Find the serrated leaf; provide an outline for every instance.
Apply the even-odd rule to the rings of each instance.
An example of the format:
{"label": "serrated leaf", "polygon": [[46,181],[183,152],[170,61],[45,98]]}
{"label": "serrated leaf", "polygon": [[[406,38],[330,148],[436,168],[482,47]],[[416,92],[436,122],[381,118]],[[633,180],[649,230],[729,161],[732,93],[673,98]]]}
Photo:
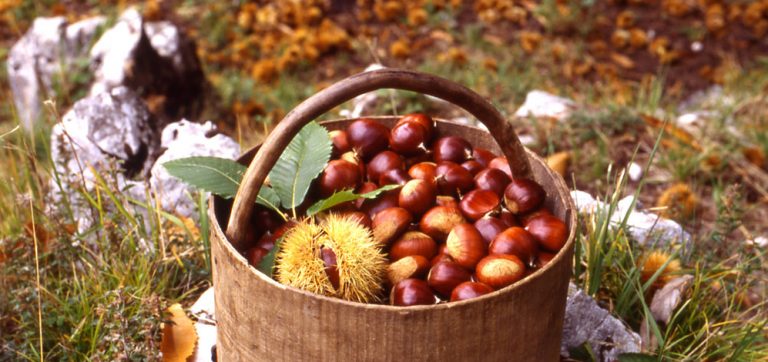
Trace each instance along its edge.
{"label": "serrated leaf", "polygon": [[307,211],[307,216],[311,216],[343,203],[356,200],[359,198],[373,199],[379,196],[381,193],[400,187],[400,185],[386,185],[378,189],[362,194],[355,193],[351,190],[344,190],[337,192],[325,199],[319,201],[312,205]]}
{"label": "serrated leaf", "polygon": [[280,247],[284,236],[282,236],[276,240],[273,247],[263,258],[259,263],[257,269],[272,279],[273,275],[275,264],[275,260],[276,254]]}
{"label": "serrated leaf", "polygon": [[293,209],[304,201],[312,181],[323,171],[330,157],[331,151],[331,140],[326,129],[315,122],[311,122],[305,126],[293,139],[284,151],[270,173],[269,178],[272,186],[279,197],[284,209]]}
{"label": "serrated leaf", "polygon": [[[245,171],[246,167],[230,159],[211,157],[197,156],[168,161],[163,164],[169,174],[196,188],[207,191],[224,198],[230,198],[234,197]],[[282,214],[278,207],[281,201],[274,190],[264,184],[260,190],[256,203],[272,209]]]}
{"label": "serrated leaf", "polygon": [[245,171],[246,167],[230,159],[214,157],[189,157],[169,161],[162,164],[171,175],[180,179],[184,182],[197,188],[207,191],[225,198],[231,198],[235,196],[240,182]]}

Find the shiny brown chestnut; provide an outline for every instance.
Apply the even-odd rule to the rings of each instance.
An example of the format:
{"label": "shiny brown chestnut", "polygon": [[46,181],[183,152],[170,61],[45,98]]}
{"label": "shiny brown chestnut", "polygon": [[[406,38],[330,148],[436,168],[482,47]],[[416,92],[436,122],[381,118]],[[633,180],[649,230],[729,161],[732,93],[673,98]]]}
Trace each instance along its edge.
{"label": "shiny brown chestnut", "polygon": [[539,243],[544,249],[553,252],[559,251],[566,243],[568,236],[568,230],[566,224],[557,217],[549,215],[541,215],[530,220],[525,228]]}
{"label": "shiny brown chestnut", "polygon": [[509,226],[517,226],[521,225],[517,217],[506,209],[502,209],[502,212],[498,215],[499,219],[500,219]]}
{"label": "shiny brown chestnut", "polygon": [[438,263],[445,261],[449,261],[453,262],[453,260],[448,254],[442,253],[439,252],[437,255],[430,260],[430,266],[432,267]]}
{"label": "shiny brown chestnut", "polygon": [[455,302],[475,298],[483,295],[488,294],[494,291],[491,287],[483,283],[477,282],[464,282],[456,286],[451,293],[450,301]]}
{"label": "shiny brown chestnut", "polygon": [[440,242],[445,241],[452,228],[459,224],[467,222],[458,208],[442,206],[435,206],[427,211],[422,217],[419,223],[419,230]]}
{"label": "shiny brown chestnut", "polygon": [[492,254],[482,259],[477,265],[475,272],[476,279],[480,282],[484,283],[497,290],[514,283],[524,277],[526,268],[522,261],[517,257],[513,255],[499,254]]}
{"label": "shiny brown chestnut", "polygon": [[475,228],[479,231],[483,238],[486,244],[490,244],[497,235],[506,229],[510,226],[499,218],[491,216],[486,216],[481,218],[474,222]]}
{"label": "shiny brown chestnut", "polygon": [[456,262],[444,261],[434,265],[430,270],[427,278],[427,282],[430,287],[440,295],[445,298],[450,297],[452,291],[455,287],[464,282],[470,281],[472,274]]}
{"label": "shiny brown chestnut", "polygon": [[472,159],[476,161],[481,164],[485,168],[487,168],[492,160],[498,156],[487,149],[475,147],[472,153]]}
{"label": "shiny brown chestnut", "polygon": [[543,215],[554,216],[546,207],[542,206],[535,210],[522,214],[516,216],[516,219],[519,220],[519,224],[526,227],[530,220]]}
{"label": "shiny brown chestnut", "polygon": [[392,184],[403,185],[411,179],[405,170],[399,168],[395,168],[384,172],[380,177],[378,181],[380,186],[383,186]]}
{"label": "shiny brown chestnut", "polygon": [[475,177],[480,171],[484,169],[484,167],[478,162],[474,160],[469,160],[464,162],[460,165],[460,166],[468,171],[472,177]]}
{"label": "shiny brown chestnut", "polygon": [[404,162],[400,155],[392,151],[386,150],[375,155],[368,163],[366,173],[369,181],[378,182],[381,175],[390,170],[395,169],[404,169]]}
{"label": "shiny brown chestnut", "polygon": [[474,178],[475,187],[478,189],[487,190],[494,192],[500,197],[502,197],[505,189],[511,181],[510,177],[501,170],[493,168],[485,168],[478,173]]}
{"label": "shiny brown chestnut", "polygon": [[246,258],[253,267],[258,267],[260,263],[263,259],[270,251],[261,247],[256,246],[247,250],[245,254]]}
{"label": "shiny brown chestnut", "polygon": [[407,210],[414,216],[420,216],[435,204],[437,191],[434,184],[424,180],[418,179],[413,179],[404,184],[400,191],[398,202],[399,206]]}
{"label": "shiny brown chestnut", "polygon": [[341,214],[357,222],[361,225],[369,229],[372,229],[372,220],[366,213],[359,211],[346,211]]}
{"label": "shiny brown chestnut", "polygon": [[483,257],[487,255],[487,246],[478,230],[472,224],[464,223],[455,226],[448,235],[446,241],[446,253],[458,264],[467,269],[472,270]]}
{"label": "shiny brown chestnut", "polygon": [[338,268],[337,257],[334,251],[330,248],[323,246],[320,250],[320,254],[322,261],[323,259],[325,273],[334,289],[339,289],[340,277]]}
{"label": "shiny brown chestnut", "polygon": [[425,132],[425,142],[429,142],[434,134],[435,125],[433,119],[427,115],[420,113],[412,113],[402,117],[397,123],[397,125],[407,123],[412,123],[417,124],[424,128]]}
{"label": "shiny brown chestnut", "polygon": [[531,265],[538,251],[538,242],[526,231],[522,228],[518,227],[510,227],[497,235],[493,240],[489,246],[489,254],[499,254],[516,255],[525,265]]}
{"label": "shiny brown chestnut", "polygon": [[538,254],[536,264],[538,268],[541,268],[545,266],[551,262],[551,261],[556,255],[557,254],[553,253],[542,251],[541,250]]}
{"label": "shiny brown chestnut", "polygon": [[346,129],[347,139],[353,150],[361,156],[365,160],[369,159],[378,153],[386,149],[389,145],[389,136],[390,130],[385,126],[372,119],[360,119],[349,124]]}
{"label": "shiny brown chestnut", "polygon": [[391,286],[394,285],[405,279],[412,278],[423,278],[429,270],[431,266],[429,260],[420,255],[411,255],[402,258],[390,264],[387,268],[387,278]]}
{"label": "shiny brown chestnut", "polygon": [[437,195],[435,201],[436,205],[441,206],[456,208],[458,209],[459,207],[459,203],[453,196],[441,195]]}
{"label": "shiny brown chestnut", "polygon": [[409,168],[408,173],[413,179],[419,179],[434,183],[437,176],[436,169],[437,165],[432,162],[421,162],[416,164],[415,164]]}
{"label": "shiny brown chestnut", "polygon": [[437,179],[436,180],[439,194],[444,195],[456,195],[471,190],[474,185],[474,181],[470,173],[459,165],[449,161],[438,163],[436,170]]}
{"label": "shiny brown chestnut", "polygon": [[319,178],[318,183],[319,191],[322,197],[328,197],[335,192],[345,189],[355,189],[360,183],[361,177],[358,166],[343,160],[331,160],[326,166]]}
{"label": "shiny brown chestnut", "polygon": [[352,150],[352,149],[347,138],[347,133],[343,130],[334,130],[329,132],[332,144],[332,158],[338,158],[343,154]]}
{"label": "shiny brown chestnut", "polygon": [[[364,194],[378,189],[378,185],[372,182],[364,182],[356,189],[356,193],[360,194]],[[369,204],[373,203],[373,200],[364,198],[359,198],[354,202],[357,209],[361,209],[366,202]]]}
{"label": "shiny brown chestnut", "polygon": [[406,209],[399,207],[391,207],[382,210],[375,215],[372,220],[372,227],[374,240],[382,246],[388,245],[406,231],[413,220],[411,215]]}
{"label": "shiny brown chestnut", "polygon": [[504,192],[504,203],[507,209],[514,214],[519,214],[531,211],[539,207],[543,202],[546,196],[544,189],[536,182],[532,180],[524,178],[518,178],[512,180],[506,188]]}
{"label": "shiny brown chestnut", "polygon": [[390,135],[390,148],[395,151],[403,155],[414,155],[424,151],[427,138],[427,132],[422,125],[414,122],[405,122],[403,123],[399,123],[392,128]]}
{"label": "shiny brown chestnut", "polygon": [[513,174],[509,165],[508,160],[504,157],[497,157],[493,159],[492,159],[488,166],[489,168],[493,168],[501,170],[511,178],[513,178]]}
{"label": "shiny brown chestnut", "polygon": [[398,200],[399,190],[395,189],[384,192],[374,199],[365,200],[360,208],[360,211],[366,212],[372,219],[381,211],[387,208],[398,207]]}
{"label": "shiny brown chestnut", "polygon": [[414,231],[409,231],[405,233],[393,243],[389,251],[390,260],[394,262],[407,256],[420,255],[428,259],[433,258],[437,253],[438,247],[435,241],[430,237],[422,232]]}
{"label": "shiny brown chestnut", "polygon": [[392,289],[390,295],[390,301],[391,305],[398,306],[429,305],[434,304],[438,301],[436,297],[426,281],[412,278],[403,280],[396,284]]}
{"label": "shiny brown chestnut", "polygon": [[498,211],[500,204],[500,199],[494,192],[487,190],[481,190],[475,189],[465,194],[459,203],[460,209],[465,217],[473,221],[477,220],[490,213]]}
{"label": "shiny brown chestnut", "polygon": [[472,154],[472,147],[470,143],[463,138],[456,136],[445,136],[436,140],[432,147],[433,157],[436,163],[439,163],[445,161],[450,161],[459,164],[469,159]]}

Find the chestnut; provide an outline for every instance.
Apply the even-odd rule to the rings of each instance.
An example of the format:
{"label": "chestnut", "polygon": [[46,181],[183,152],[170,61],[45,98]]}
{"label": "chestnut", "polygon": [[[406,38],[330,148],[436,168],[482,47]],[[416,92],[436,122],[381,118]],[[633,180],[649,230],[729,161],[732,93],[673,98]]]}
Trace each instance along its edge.
{"label": "chestnut", "polygon": [[511,178],[513,178],[513,174],[509,165],[508,160],[504,157],[497,157],[493,159],[492,159],[488,166],[490,168],[498,169],[502,171],[506,174]]}
{"label": "chestnut", "polygon": [[385,126],[372,119],[360,119],[348,125],[346,129],[347,137],[349,143],[354,151],[358,154],[365,160],[369,159],[378,153],[386,149],[389,145],[389,136],[390,130]]}
{"label": "chestnut", "polygon": [[472,148],[470,143],[464,139],[458,136],[445,136],[436,140],[432,148],[434,161],[438,163],[445,161],[450,161],[459,164],[470,158],[472,154]]}
{"label": "chestnut", "polygon": [[436,242],[430,237],[422,232],[414,231],[408,231],[393,243],[389,251],[390,260],[394,262],[407,256],[420,255],[428,259],[433,258],[437,253],[438,248]]}
{"label": "chestnut", "polygon": [[473,221],[479,219],[488,214],[498,210],[500,205],[500,199],[494,192],[486,190],[479,190],[475,189],[465,194],[459,203],[460,209],[465,217]]}
{"label": "chestnut", "polygon": [[433,136],[435,127],[433,119],[427,115],[420,113],[412,113],[402,117],[397,123],[397,125],[407,123],[411,123],[420,125],[425,131],[425,142],[429,142]]}
{"label": "chestnut", "polygon": [[485,168],[489,167],[490,162],[498,156],[487,149],[475,147],[472,152],[472,159],[479,163]]}
{"label": "chestnut", "polygon": [[410,167],[408,171],[409,176],[415,179],[419,179],[434,183],[437,176],[436,169],[437,165],[432,162],[420,162]]}
{"label": "chestnut", "polygon": [[394,169],[401,169],[404,167],[404,163],[400,155],[392,151],[386,150],[375,155],[367,164],[367,176],[370,182],[378,182],[382,174],[383,174],[387,171]]}
{"label": "chestnut", "polygon": [[478,162],[473,160],[469,160],[464,162],[460,165],[460,166],[468,171],[472,177],[475,177],[480,171],[484,169],[484,167]]}
{"label": "chestnut", "polygon": [[504,202],[507,209],[514,214],[526,213],[539,207],[543,202],[546,196],[544,189],[536,182],[532,180],[524,178],[518,178],[512,180],[506,188],[504,192]]}
{"label": "chestnut", "polygon": [[318,183],[319,190],[322,197],[329,197],[335,192],[345,189],[355,189],[360,182],[361,178],[358,166],[343,160],[331,160],[326,166],[319,178]]}
{"label": "chestnut", "polygon": [[383,193],[376,198],[371,200],[366,200],[362,205],[360,209],[364,212],[367,212],[369,216],[373,219],[376,215],[376,214],[385,209],[398,206],[398,202],[399,190],[395,189],[396,190],[390,190]]}
{"label": "chestnut", "polygon": [[398,207],[391,207],[382,210],[375,215],[372,220],[372,227],[374,240],[382,246],[389,244],[407,230],[412,221],[412,216],[406,209]]}
{"label": "chestnut", "polygon": [[558,252],[565,244],[568,237],[568,230],[566,224],[557,217],[549,215],[541,215],[530,220],[525,228],[540,244],[545,249],[552,252]]}
{"label": "chestnut", "polygon": [[535,218],[543,215],[554,216],[547,208],[543,206],[535,210],[516,216],[516,219],[519,220],[519,224],[525,226],[529,223],[529,221]]}
{"label": "chestnut", "polygon": [[440,295],[445,298],[450,297],[451,293],[455,287],[464,282],[470,281],[472,274],[456,262],[444,261],[436,264],[431,268],[427,277],[427,282],[430,287]]}
{"label": "chestnut", "polygon": [[519,258],[513,255],[499,254],[492,254],[480,260],[476,267],[475,274],[478,281],[484,283],[497,290],[506,286],[510,285],[519,280],[525,275],[525,266]]}
{"label": "chestnut", "polygon": [[405,279],[412,278],[420,278],[424,277],[430,268],[430,263],[428,259],[420,255],[411,255],[402,258],[390,264],[387,269],[387,277],[390,284],[394,285]]}
{"label": "chestnut", "polygon": [[435,204],[436,196],[436,189],[433,183],[419,179],[409,180],[401,189],[398,200],[398,205],[407,210],[414,216],[420,216]]}
{"label": "chestnut", "polygon": [[442,195],[454,195],[468,191],[475,185],[471,173],[457,164],[449,161],[438,163],[436,170],[438,191]]}
{"label": "chestnut", "polygon": [[506,209],[503,209],[501,213],[498,216],[503,222],[509,226],[519,226],[520,224],[517,217]]}
{"label": "chestnut", "polygon": [[440,241],[444,241],[454,226],[461,224],[466,222],[460,210],[456,208],[443,206],[435,206],[427,211],[420,220],[419,226],[419,230],[436,240]]}
{"label": "chestnut", "polygon": [[497,235],[493,240],[489,246],[489,254],[502,254],[515,255],[527,265],[531,265],[538,251],[538,244],[530,234],[522,228],[518,227],[510,227]]}
{"label": "chestnut", "polygon": [[545,266],[551,262],[551,261],[556,255],[555,253],[551,253],[543,251],[539,251],[537,258],[537,262],[536,264],[538,268],[541,268]]}
{"label": "chestnut", "polygon": [[414,155],[422,152],[425,148],[425,144],[427,137],[427,132],[422,125],[414,122],[405,122],[403,123],[399,123],[392,128],[390,135],[390,148],[399,153],[405,155]]}
{"label": "chestnut", "polygon": [[378,181],[380,186],[389,185],[391,184],[404,185],[410,178],[406,171],[402,169],[398,168],[394,168],[387,171],[383,173],[380,177]]}
{"label": "chestnut", "polygon": [[347,133],[343,130],[334,130],[329,132],[329,134],[332,144],[332,158],[338,158],[343,154],[352,150],[352,149],[347,138]]}
{"label": "chestnut", "polygon": [[338,269],[337,258],[335,252],[330,248],[323,246],[320,250],[320,254],[322,261],[323,259],[325,273],[334,289],[338,290],[340,283],[340,277]]}
{"label": "chestnut", "polygon": [[245,254],[246,258],[253,267],[258,267],[263,258],[269,253],[269,250],[261,247],[256,246],[247,250]]}
{"label": "chestnut", "polygon": [[451,207],[459,209],[459,203],[453,196],[441,195],[437,195],[435,201],[436,205],[441,206]]}
{"label": "chestnut", "polygon": [[487,255],[487,246],[478,230],[472,224],[464,223],[455,226],[448,235],[446,241],[446,252],[453,260],[464,268],[472,270],[481,258]]}
{"label": "chestnut", "polygon": [[[363,194],[374,191],[374,190],[378,189],[378,185],[372,182],[364,182],[361,186],[356,189],[356,194]],[[354,201],[356,209],[362,209],[364,204],[372,204],[374,200],[363,198],[359,198]]]}
{"label": "chestnut", "polygon": [[369,229],[372,229],[372,220],[367,214],[360,211],[346,211],[342,213],[342,214],[356,221],[361,225]]}
{"label": "chestnut", "polygon": [[445,261],[449,261],[453,262],[453,260],[448,254],[442,253],[439,252],[437,255],[430,260],[430,266],[434,266],[438,263]]}
{"label": "chestnut", "polygon": [[493,168],[485,168],[475,175],[474,179],[475,187],[482,190],[488,190],[495,193],[500,197],[504,195],[504,191],[511,180],[509,176],[501,170]]}
{"label": "chestnut", "polygon": [[496,217],[490,216],[486,216],[477,220],[473,224],[478,231],[481,235],[486,244],[490,244],[497,235],[509,227],[507,223]]}
{"label": "chestnut", "polygon": [[409,278],[401,281],[394,286],[390,293],[390,301],[391,305],[400,306],[427,305],[435,304],[437,299],[428,284],[423,280]]}
{"label": "chestnut", "polygon": [[483,295],[488,294],[494,291],[491,287],[483,283],[477,282],[470,282],[464,282],[456,286],[451,293],[450,301],[453,302],[465,300],[475,298]]}

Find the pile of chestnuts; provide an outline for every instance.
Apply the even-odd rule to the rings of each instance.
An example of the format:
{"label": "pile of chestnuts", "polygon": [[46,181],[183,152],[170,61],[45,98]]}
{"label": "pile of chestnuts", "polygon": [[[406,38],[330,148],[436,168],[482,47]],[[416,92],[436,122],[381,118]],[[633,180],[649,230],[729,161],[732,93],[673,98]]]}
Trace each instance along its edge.
{"label": "pile of chestnuts", "polygon": [[[433,120],[427,115],[416,113],[403,116],[391,129],[372,119],[360,119],[350,123],[346,129],[330,131],[333,148],[331,160],[315,182],[313,193],[323,199],[340,190],[353,189],[360,193],[372,191],[384,185],[397,184],[402,186],[383,193],[375,199],[360,199],[337,206],[333,211],[351,216],[370,229],[375,240],[388,255],[389,263],[386,272],[386,287],[389,292],[388,303],[397,306],[426,305],[447,301],[460,301],[484,295],[512,284],[549,262],[565,244],[569,233],[566,224],[545,208],[546,191],[535,181],[523,178],[514,178],[506,158],[472,145],[460,136],[437,137]],[[257,263],[274,245],[274,241],[286,232],[292,223],[281,224],[265,209],[257,209],[253,219],[261,230],[269,230],[254,241],[256,246],[247,251],[246,256],[252,263]]]}

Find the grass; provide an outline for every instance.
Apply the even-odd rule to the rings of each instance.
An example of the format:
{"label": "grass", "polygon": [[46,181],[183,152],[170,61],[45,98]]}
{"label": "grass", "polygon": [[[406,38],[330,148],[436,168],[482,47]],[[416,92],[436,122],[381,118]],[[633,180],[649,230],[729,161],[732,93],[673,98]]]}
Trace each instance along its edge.
{"label": "grass", "polygon": [[[745,238],[768,234],[766,202],[739,170],[745,146],[768,152],[768,126],[765,93],[768,77],[765,58],[753,67],[728,74],[721,96],[700,101],[690,107],[714,114],[708,126],[693,136],[701,149],[645,122],[642,115],[652,114],[672,121],[680,99],[666,93],[664,73],[619,89],[613,82],[565,77],[561,66],[580,52],[553,59],[550,44],[541,44],[542,51],[529,53],[517,46],[497,46],[484,39],[486,27],[446,28],[464,54],[464,62],[438,59],[445,49],[435,48],[406,61],[383,57],[365,41],[353,42],[350,52],[334,55],[324,66],[303,64],[270,82],[256,81],[239,68],[204,63],[218,101],[208,113],[245,147],[257,143],[288,110],[332,80],[361,69],[376,58],[391,66],[406,66],[440,75],[466,85],[492,100],[505,115],[512,115],[530,89],[545,89],[587,105],[563,121],[515,119],[516,128],[534,137],[533,150],[544,156],[561,151],[571,151],[570,186],[601,196],[608,208],[580,216],[573,281],[606,308],[638,331],[644,323],[656,341],[643,352],[657,360],[762,360],[768,359],[765,250],[745,243]],[[73,194],[93,212],[94,224],[77,233],[77,218],[68,206],[77,201],[68,197],[55,204],[45,195],[59,187],[48,150],[50,129],[60,116],[49,113],[33,135],[20,131],[11,102],[0,104],[0,252],[0,287],[8,297],[0,298],[0,360],[157,360],[163,309],[176,301],[188,306],[210,283],[209,227],[202,194],[189,195],[198,203],[198,223],[141,204],[110,184],[107,174],[89,191],[75,184]],[[642,246],[630,237],[624,224],[611,224],[608,217],[623,197],[633,195],[646,208],[655,206],[657,195],[673,182],[687,182],[701,200],[693,220],[680,220],[694,238],[693,252],[682,256],[674,246]],[[677,256],[683,268],[674,275],[693,275],[688,293],[667,324],[653,322],[648,304],[658,279],[669,277],[662,271],[644,276],[642,262],[655,250]],[[463,115],[456,110],[410,92],[393,92],[376,105],[373,114],[392,114],[423,110],[447,118]],[[202,18],[198,39],[224,50],[231,34],[217,16],[232,9],[219,4]],[[88,73],[72,72],[58,88],[57,101],[63,110],[80,96]],[[549,20],[546,32],[555,33],[575,27],[578,33],[585,26],[572,17],[560,18],[554,1],[548,1],[539,15]],[[631,160],[648,166],[642,181],[629,181],[620,170]],[[44,9],[26,1],[16,12],[21,27]],[[450,21],[448,9],[430,11],[427,22],[437,28]],[[10,100],[5,64],[0,67],[0,95]],[[591,2],[572,5],[571,13],[592,11]],[[186,4],[179,14],[196,13],[202,5]],[[715,155],[721,160],[714,168],[706,162]],[[238,104],[253,111],[231,111]],[[0,47],[0,60],[7,56]]]}

